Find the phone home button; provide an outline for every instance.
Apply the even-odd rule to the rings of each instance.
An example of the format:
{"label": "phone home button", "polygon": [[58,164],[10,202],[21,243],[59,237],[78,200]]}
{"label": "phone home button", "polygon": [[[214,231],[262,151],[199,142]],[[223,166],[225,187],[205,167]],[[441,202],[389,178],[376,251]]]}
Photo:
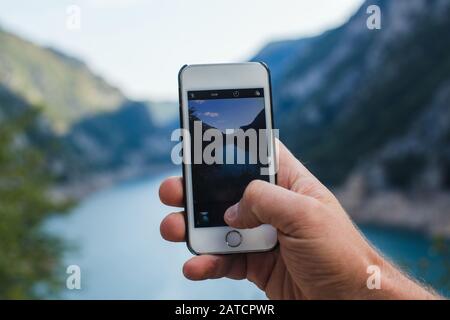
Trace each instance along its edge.
{"label": "phone home button", "polygon": [[242,240],[242,236],[239,231],[233,230],[227,233],[225,239],[228,246],[233,248],[237,247],[241,244]]}

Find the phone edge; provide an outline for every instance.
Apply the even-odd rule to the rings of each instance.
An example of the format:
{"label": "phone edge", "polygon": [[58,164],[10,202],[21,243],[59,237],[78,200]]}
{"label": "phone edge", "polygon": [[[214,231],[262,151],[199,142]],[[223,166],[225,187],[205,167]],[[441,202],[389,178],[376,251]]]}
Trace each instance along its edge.
{"label": "phone edge", "polygon": [[[183,213],[185,222],[185,237],[186,245],[188,249],[192,254],[197,255],[201,254],[194,250],[190,243],[189,236],[189,226],[187,210],[186,182],[185,177],[185,164],[183,161],[182,165],[183,193],[183,201],[184,209]],[[180,128],[184,129],[183,113],[182,106],[182,83],[181,79],[182,73],[189,65],[185,63],[180,69],[178,73],[178,82],[179,104],[179,110]]]}
{"label": "phone edge", "polygon": [[[273,104],[272,85],[272,81],[271,72],[268,66],[265,62],[261,61],[253,61],[260,64],[266,69],[266,71],[268,76],[269,88],[270,108],[271,108],[270,113],[271,111],[271,124],[272,130],[275,128],[274,123],[274,119]],[[277,240],[273,247],[263,251],[258,251],[261,252],[269,252],[274,251],[279,245],[279,241],[277,236]],[[276,170],[275,173],[274,177],[275,183],[275,185],[278,185],[278,174]],[[275,137],[272,136],[272,141],[274,149],[274,153],[276,152],[276,148]],[[277,158],[277,157],[275,153],[275,162]],[[279,164],[275,163],[275,167]]]}

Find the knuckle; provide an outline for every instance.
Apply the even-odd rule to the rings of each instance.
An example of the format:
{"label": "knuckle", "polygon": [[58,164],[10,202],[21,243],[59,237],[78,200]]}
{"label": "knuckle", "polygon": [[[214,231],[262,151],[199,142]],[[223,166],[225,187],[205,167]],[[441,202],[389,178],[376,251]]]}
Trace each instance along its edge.
{"label": "knuckle", "polygon": [[244,201],[252,204],[253,203],[257,202],[260,196],[261,190],[261,185],[262,181],[254,180],[249,183],[244,192],[243,197]]}
{"label": "knuckle", "polygon": [[323,206],[321,202],[314,198],[311,198],[308,202],[307,207],[305,208],[307,212],[312,214],[316,214],[322,211],[323,210]]}

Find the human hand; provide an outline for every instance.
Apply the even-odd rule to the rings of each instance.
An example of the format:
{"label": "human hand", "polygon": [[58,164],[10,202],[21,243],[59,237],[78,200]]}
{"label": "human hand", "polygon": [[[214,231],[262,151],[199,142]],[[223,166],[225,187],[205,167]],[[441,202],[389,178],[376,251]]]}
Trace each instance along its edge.
{"label": "human hand", "polygon": [[[225,222],[233,228],[253,228],[263,224],[270,224],[278,230],[279,246],[272,252],[225,255],[205,255],[193,257],[184,264],[183,273],[190,280],[201,280],[225,277],[233,279],[247,279],[254,283],[271,299],[361,299],[368,298],[391,299],[420,299],[436,297],[405,276],[382,257],[365,239],[352,222],[333,194],[324,186],[289,152],[285,146],[278,142],[279,166],[276,185],[258,180],[251,182],[246,189],[240,202],[227,210],[225,214]],[[183,212],[169,214],[162,222],[160,228],[163,239],[176,242],[185,241],[185,231],[186,227]],[[159,194],[162,202],[170,206],[183,207],[183,193],[182,178],[173,177],[165,180],[161,185]],[[381,290],[370,290],[366,285],[368,276],[367,267],[372,265],[379,266],[381,273]]]}

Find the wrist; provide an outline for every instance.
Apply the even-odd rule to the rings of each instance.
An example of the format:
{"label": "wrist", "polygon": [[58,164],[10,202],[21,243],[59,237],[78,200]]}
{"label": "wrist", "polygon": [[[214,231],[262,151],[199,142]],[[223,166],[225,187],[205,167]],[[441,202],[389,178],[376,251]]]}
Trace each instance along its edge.
{"label": "wrist", "polygon": [[360,289],[357,295],[355,295],[354,299],[370,299],[393,300],[419,300],[440,299],[439,295],[429,291],[421,285],[416,282],[403,273],[395,266],[373,249],[369,257],[370,264],[366,262],[366,276],[364,280],[361,284]]}

